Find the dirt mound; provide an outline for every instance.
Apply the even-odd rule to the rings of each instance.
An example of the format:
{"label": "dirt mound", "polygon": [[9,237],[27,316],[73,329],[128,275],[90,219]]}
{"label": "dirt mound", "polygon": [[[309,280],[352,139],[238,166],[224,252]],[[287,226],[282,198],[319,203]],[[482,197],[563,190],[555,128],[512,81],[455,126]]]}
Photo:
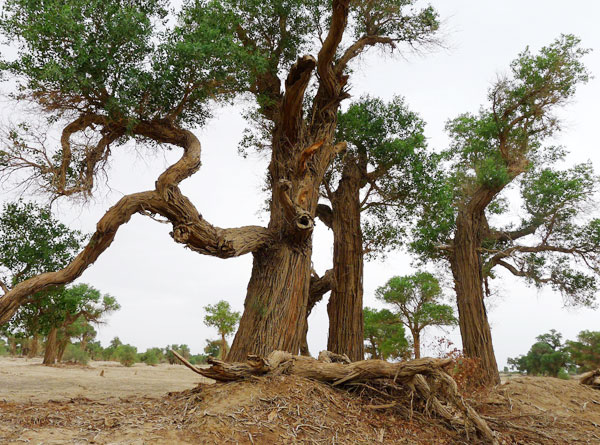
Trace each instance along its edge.
{"label": "dirt mound", "polygon": [[[340,388],[293,375],[264,377],[255,377],[245,381],[214,384],[202,384],[191,390],[170,393],[162,398],[131,397],[108,401],[85,398],[41,403],[0,402],[0,443],[64,444],[68,443],[127,444],[155,443],[160,444],[349,444],[478,444],[474,436],[467,437],[464,429],[454,429],[435,416],[429,417],[411,403],[410,397],[396,405],[381,403],[386,397],[377,398],[377,388],[361,385],[350,388]],[[581,385],[575,380],[567,381],[550,378],[518,377],[489,391],[468,398],[469,403],[482,415],[495,432],[499,444],[600,444],[600,391]]]}
{"label": "dirt mound", "polygon": [[577,379],[565,380],[547,377],[516,377],[474,400],[472,404],[506,443],[529,444],[600,444],[600,391],[580,384]]}

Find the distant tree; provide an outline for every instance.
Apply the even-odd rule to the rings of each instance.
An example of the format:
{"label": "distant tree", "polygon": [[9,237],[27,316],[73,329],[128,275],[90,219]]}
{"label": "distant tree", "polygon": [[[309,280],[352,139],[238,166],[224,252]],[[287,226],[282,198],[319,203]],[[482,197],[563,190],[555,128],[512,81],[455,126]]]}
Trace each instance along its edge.
{"label": "distant tree", "polygon": [[[552,138],[561,130],[557,111],[572,99],[578,86],[590,78],[581,58],[589,51],[582,48],[578,39],[571,35],[564,35],[534,55],[528,48],[512,62],[510,75],[500,77],[490,89],[488,95],[489,102],[476,113],[465,113],[447,123],[451,146],[439,156],[440,173],[435,181],[423,189],[423,213],[416,230],[412,249],[423,258],[444,261],[450,266],[454,279],[463,349],[468,357],[480,359],[486,384],[494,384],[500,382],[484,300],[497,270],[502,269],[537,286],[549,285],[564,295],[566,303],[592,305],[597,288],[597,273],[600,269],[600,221],[588,212],[598,183],[590,163],[563,170],[555,168],[565,155],[565,150],[552,144]],[[506,191],[520,189],[523,206],[519,220],[509,218]]]}
{"label": "distant tree", "polygon": [[364,309],[364,324],[365,352],[371,359],[394,360],[402,358],[406,358],[409,354],[409,345],[405,335],[404,326],[395,314],[386,309],[379,310],[366,307]]}
{"label": "distant tree", "polygon": [[188,345],[184,344],[180,345],[174,344],[173,345],[166,347],[164,354],[169,364],[182,364],[175,356],[171,351],[175,351],[186,359],[189,359],[191,355]]}
{"label": "distant tree", "polygon": [[204,319],[204,323],[208,326],[216,328],[221,338],[221,348],[219,358],[224,359],[228,351],[228,347],[226,337],[234,333],[241,316],[239,312],[232,311],[228,302],[222,300],[213,305],[208,305],[203,308],[207,314]]}
{"label": "distant tree", "polygon": [[579,333],[577,337],[577,341],[566,341],[566,349],[569,353],[572,361],[578,368],[579,372],[584,372],[599,368],[600,368],[600,331],[594,331],[584,330]]}
{"label": "distant tree", "polygon": [[121,344],[116,348],[115,353],[118,360],[121,364],[128,367],[133,366],[138,360],[137,348],[131,345],[127,344]]}
{"label": "distant tree", "polygon": [[103,355],[104,349],[101,344],[100,341],[89,341],[86,346],[85,350],[89,355],[92,360],[101,360],[103,359]]}
{"label": "distant tree", "polygon": [[144,353],[140,354],[139,359],[142,362],[148,365],[152,365],[153,366],[163,362],[165,359],[164,354],[162,349],[157,347],[152,348],[148,348]]}
{"label": "distant tree", "polygon": [[562,335],[553,329],[548,333],[536,337],[537,341],[530,349],[526,355],[522,355],[516,358],[508,358],[508,364],[513,368],[521,372],[525,372],[529,375],[545,375],[555,377],[567,366],[569,359],[569,355],[562,345]]}
{"label": "distant tree", "polygon": [[82,351],[86,351],[88,341],[93,340],[97,334],[97,332],[91,323],[84,315],[80,315],[72,324],[66,324],[60,328],[57,336],[58,340],[58,346],[57,361],[59,362],[63,360],[63,356],[66,350],[72,342],[74,338],[78,338],[78,346]]}
{"label": "distant tree", "polygon": [[42,319],[49,329],[43,363],[49,365],[54,364],[61,353],[59,346],[59,337],[63,342],[62,353],[72,337],[78,334],[76,328],[71,328],[80,319],[90,323],[99,323],[104,316],[120,308],[114,297],[107,294],[103,295],[96,289],[86,284],[80,284],[66,288],[59,292],[52,293],[45,303],[42,312]]}
{"label": "distant tree", "polygon": [[410,332],[413,338],[414,358],[420,358],[421,336],[423,330],[429,326],[452,326],[458,323],[451,306],[441,303],[442,291],[438,279],[427,271],[407,276],[397,276],[392,278],[383,286],[376,290],[376,298],[394,307],[394,315]]}

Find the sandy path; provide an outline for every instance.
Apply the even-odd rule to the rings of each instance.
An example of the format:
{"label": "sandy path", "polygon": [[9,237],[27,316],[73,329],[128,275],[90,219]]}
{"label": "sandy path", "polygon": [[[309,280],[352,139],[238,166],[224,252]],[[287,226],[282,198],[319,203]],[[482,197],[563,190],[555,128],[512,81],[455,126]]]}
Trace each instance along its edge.
{"label": "sandy path", "polygon": [[[131,367],[125,367],[116,362],[91,362],[88,367],[69,365],[62,365],[51,367],[41,365],[41,359],[8,358],[0,356],[0,400],[11,402],[31,402],[66,401],[74,398],[83,397],[93,400],[106,400],[129,397],[134,395],[152,397],[160,397],[171,391],[179,391],[195,387],[200,381],[209,382],[182,366],[163,364],[156,366],[148,366],[144,364],[137,364]],[[103,370],[105,375],[100,376]]]}

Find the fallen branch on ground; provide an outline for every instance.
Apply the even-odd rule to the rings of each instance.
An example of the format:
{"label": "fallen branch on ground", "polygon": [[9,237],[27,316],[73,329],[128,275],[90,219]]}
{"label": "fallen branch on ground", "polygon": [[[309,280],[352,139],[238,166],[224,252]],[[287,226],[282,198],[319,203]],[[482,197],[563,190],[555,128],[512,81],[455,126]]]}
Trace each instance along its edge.
{"label": "fallen branch on ground", "polygon": [[266,358],[250,355],[245,363],[229,363],[211,358],[207,361],[213,366],[205,369],[196,367],[174,351],[174,355],[186,366],[202,376],[223,382],[240,380],[255,376],[288,374],[328,383],[334,386],[341,386],[361,382],[376,382],[387,379],[395,388],[401,385],[409,389],[411,396],[423,401],[424,410],[440,417],[454,428],[463,428],[468,433],[474,430],[484,443],[497,444],[493,433],[485,421],[460,396],[455,381],[443,368],[451,363],[451,359],[440,359],[426,358],[397,363],[391,363],[380,360],[367,360],[349,363],[331,362],[332,354],[320,354],[321,360],[317,360],[311,357],[297,356],[281,351],[274,351]]}
{"label": "fallen branch on ground", "polygon": [[600,389],[600,368],[593,371],[586,373],[581,376],[580,381],[581,384],[591,386],[591,387],[596,389]]}

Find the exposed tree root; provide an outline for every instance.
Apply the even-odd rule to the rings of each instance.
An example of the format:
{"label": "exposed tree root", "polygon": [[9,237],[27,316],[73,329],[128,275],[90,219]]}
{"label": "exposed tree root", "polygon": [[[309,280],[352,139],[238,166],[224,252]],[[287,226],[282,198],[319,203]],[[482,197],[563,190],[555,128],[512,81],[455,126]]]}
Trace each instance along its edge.
{"label": "exposed tree root", "polygon": [[398,406],[397,400],[403,393],[411,406],[406,408],[406,415],[413,416],[413,409],[418,409],[428,415],[434,414],[442,419],[452,428],[465,430],[466,434],[476,433],[481,442],[493,444],[497,444],[494,434],[485,421],[460,396],[455,381],[443,368],[451,363],[451,359],[438,359],[426,358],[400,363],[390,363],[379,360],[368,360],[349,363],[332,362],[334,355],[326,353],[320,354],[320,360],[304,356],[297,356],[281,351],[274,351],[266,358],[250,355],[245,363],[229,363],[209,358],[210,368],[203,369],[195,367],[174,351],[176,357],[185,365],[198,374],[222,382],[235,381],[255,376],[289,374],[331,384],[335,386],[345,386],[350,388],[363,387],[380,394],[379,398],[389,403],[368,407],[375,409]]}
{"label": "exposed tree root", "polygon": [[600,368],[593,371],[586,373],[581,376],[580,381],[581,384],[591,386],[591,387],[596,389],[600,389]]}

